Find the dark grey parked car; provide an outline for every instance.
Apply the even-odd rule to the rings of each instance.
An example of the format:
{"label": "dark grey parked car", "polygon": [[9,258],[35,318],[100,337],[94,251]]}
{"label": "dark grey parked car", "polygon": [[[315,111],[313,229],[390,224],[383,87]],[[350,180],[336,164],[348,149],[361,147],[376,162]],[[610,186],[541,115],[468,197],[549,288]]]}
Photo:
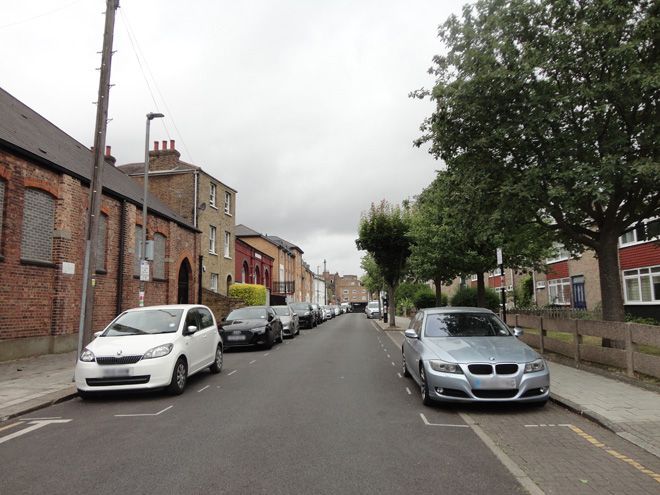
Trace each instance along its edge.
{"label": "dark grey parked car", "polygon": [[429,405],[435,401],[456,402],[507,401],[532,402],[541,405],[547,402],[550,392],[550,379],[548,369],[543,357],[516,337],[522,334],[521,328],[513,331],[492,312],[486,309],[458,307],[421,309],[411,321],[402,346],[402,369],[405,376],[412,377],[420,387],[423,404]]}
{"label": "dark grey parked car", "polygon": [[262,346],[269,350],[274,343],[283,341],[283,327],[280,319],[271,306],[249,306],[232,310],[228,316],[218,325],[221,337],[225,348],[244,346]]}

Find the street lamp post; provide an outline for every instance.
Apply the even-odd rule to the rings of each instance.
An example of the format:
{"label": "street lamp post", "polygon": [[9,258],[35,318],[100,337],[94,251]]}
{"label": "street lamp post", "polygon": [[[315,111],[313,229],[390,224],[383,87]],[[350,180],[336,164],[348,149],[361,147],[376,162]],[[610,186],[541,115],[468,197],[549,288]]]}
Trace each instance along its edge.
{"label": "street lamp post", "polygon": [[[149,279],[148,267],[146,257],[146,243],[147,221],[147,208],[148,186],[149,152],[150,121],[156,118],[162,118],[165,116],[161,113],[148,113],[146,117],[145,146],[144,181],[143,214],[142,234],[140,260],[140,283],[139,306],[144,306],[145,292],[145,280]],[[143,273],[143,270],[146,271],[146,277]]]}

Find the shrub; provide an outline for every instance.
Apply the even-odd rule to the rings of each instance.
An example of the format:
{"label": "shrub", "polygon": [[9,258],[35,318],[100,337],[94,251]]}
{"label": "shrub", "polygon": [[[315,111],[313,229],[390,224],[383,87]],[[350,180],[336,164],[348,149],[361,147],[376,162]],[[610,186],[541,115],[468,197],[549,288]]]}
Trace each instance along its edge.
{"label": "shrub", "polygon": [[266,305],[266,298],[267,294],[266,287],[261,285],[247,284],[234,284],[229,287],[229,296],[235,298],[242,298],[245,302],[246,306],[251,306]]}
{"label": "shrub", "polygon": [[426,287],[417,291],[414,295],[413,300],[415,307],[419,309],[431,307],[436,307],[436,294],[431,288]]}
{"label": "shrub", "polygon": [[[451,299],[451,306],[455,306],[478,307],[477,287],[461,287],[454,295]],[[486,308],[496,312],[500,312],[501,297],[497,292],[487,288],[486,291]]]}

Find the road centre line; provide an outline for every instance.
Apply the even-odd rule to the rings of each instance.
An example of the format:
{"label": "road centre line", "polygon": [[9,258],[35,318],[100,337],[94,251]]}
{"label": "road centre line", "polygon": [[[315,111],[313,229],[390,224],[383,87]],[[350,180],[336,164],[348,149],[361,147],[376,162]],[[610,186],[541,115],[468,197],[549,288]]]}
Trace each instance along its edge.
{"label": "road centre line", "polygon": [[206,386],[201,389],[197,391],[197,393],[201,392],[209,388],[211,386],[209,385]]}
{"label": "road centre line", "polygon": [[256,362],[256,360],[252,360],[252,362],[251,360],[249,364],[252,364]]}
{"label": "road centre line", "polygon": [[57,419],[55,420],[40,420],[30,421],[31,426],[22,430],[16,432],[7,436],[0,438],[0,444],[17,437],[23,435],[47,425],[51,424],[62,423],[66,423],[72,421],[71,419]]}
{"label": "road centre line", "polygon": [[150,416],[157,416],[170,409],[174,407],[172,405],[156,413],[152,413],[132,414],[118,414],[114,416],[116,417],[129,417]]}
{"label": "road centre line", "polygon": [[233,370],[235,371],[231,371],[230,374],[229,372],[227,376],[231,376],[233,374],[237,372],[237,370]]}

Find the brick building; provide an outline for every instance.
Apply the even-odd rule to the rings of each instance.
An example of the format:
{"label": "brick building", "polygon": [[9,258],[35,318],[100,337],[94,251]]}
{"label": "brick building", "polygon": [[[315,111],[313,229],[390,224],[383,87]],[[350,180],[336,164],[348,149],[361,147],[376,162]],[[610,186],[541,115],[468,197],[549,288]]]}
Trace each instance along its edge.
{"label": "brick building", "polygon": [[[0,312],[0,360],[15,359],[29,355],[76,350],[80,323],[85,245],[85,227],[93,160],[92,152],[0,88],[0,296],[3,308]],[[95,272],[93,331],[101,330],[117,313],[139,304],[140,267],[137,243],[145,226],[142,216],[143,189],[134,181],[115,168],[109,156],[103,167],[101,213]],[[182,217],[155,197],[148,198],[147,240],[154,242],[154,260],[151,267],[152,278],[146,285],[145,305],[196,301],[198,297],[197,262],[200,252],[199,231]]]}
{"label": "brick building", "polygon": [[237,237],[235,244],[235,277],[237,283],[242,283],[262,285],[272,292],[272,283],[273,265],[274,259],[270,256],[251,246]]}
{"label": "brick building", "polygon": [[[227,296],[229,287],[235,280],[235,212],[237,191],[207,173],[203,169],[180,160],[180,154],[175,148],[175,141],[171,140],[168,147],[167,141],[163,141],[161,150],[158,141],[154,142],[154,149],[149,152],[148,188],[150,193],[156,196],[182,217],[201,231],[202,258],[201,263],[202,268],[201,277],[202,287]],[[116,167],[143,185],[144,181],[144,162],[121,165]]]}

